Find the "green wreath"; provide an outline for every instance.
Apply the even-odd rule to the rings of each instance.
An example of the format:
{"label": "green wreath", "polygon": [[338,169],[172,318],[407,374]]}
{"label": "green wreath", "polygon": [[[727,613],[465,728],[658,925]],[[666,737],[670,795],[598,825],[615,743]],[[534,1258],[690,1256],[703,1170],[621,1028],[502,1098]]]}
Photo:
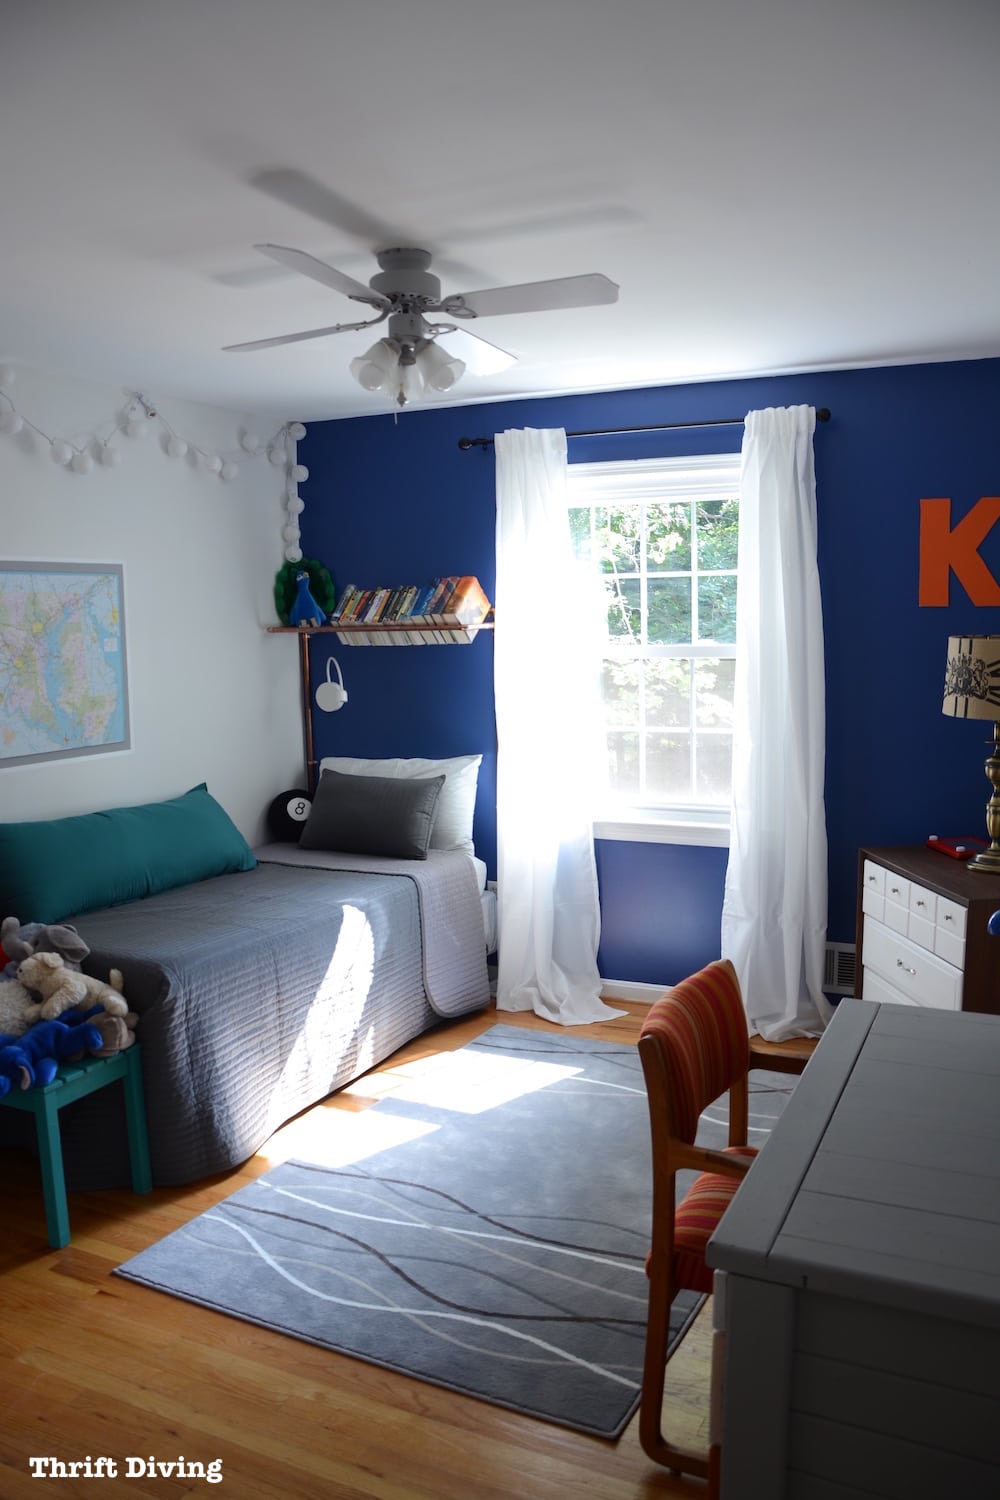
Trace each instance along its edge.
{"label": "green wreath", "polygon": [[310,592],[327,618],[333,610],[336,596],[332,579],[327,568],[316,560],[303,558],[299,562],[285,562],[277,573],[274,586],[274,598],[276,610],[281,623],[287,626],[290,622],[290,612],[297,595],[297,575],[303,571],[308,572],[310,583]]}

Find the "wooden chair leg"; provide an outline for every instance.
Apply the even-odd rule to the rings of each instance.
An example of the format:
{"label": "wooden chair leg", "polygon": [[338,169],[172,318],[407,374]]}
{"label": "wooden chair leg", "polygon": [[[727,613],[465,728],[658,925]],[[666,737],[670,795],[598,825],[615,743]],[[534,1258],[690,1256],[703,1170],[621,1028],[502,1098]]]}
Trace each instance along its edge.
{"label": "wooden chair leg", "polygon": [[639,1418],[640,1443],[648,1458],[678,1474],[689,1474],[705,1478],[709,1477],[709,1456],[671,1444],[662,1432],[662,1414],[669,1340],[669,1321],[673,1292],[669,1273],[652,1257],[649,1268],[649,1291],[646,1341]]}

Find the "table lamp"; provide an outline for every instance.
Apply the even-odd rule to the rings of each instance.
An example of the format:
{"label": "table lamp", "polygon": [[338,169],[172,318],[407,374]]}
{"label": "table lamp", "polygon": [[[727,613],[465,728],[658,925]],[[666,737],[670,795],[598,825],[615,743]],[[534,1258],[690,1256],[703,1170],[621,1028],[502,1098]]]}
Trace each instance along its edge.
{"label": "table lamp", "polygon": [[966,861],[969,869],[1000,874],[1000,636],[976,635],[949,637],[942,712],[953,717],[993,721],[992,751],[985,760],[985,774],[993,789],[986,807],[986,824],[991,846]]}

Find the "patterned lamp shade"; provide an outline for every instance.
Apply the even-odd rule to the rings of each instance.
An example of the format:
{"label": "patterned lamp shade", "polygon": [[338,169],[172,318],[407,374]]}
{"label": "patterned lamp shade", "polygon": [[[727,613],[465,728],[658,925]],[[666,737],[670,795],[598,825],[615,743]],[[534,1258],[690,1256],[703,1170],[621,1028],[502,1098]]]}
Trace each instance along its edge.
{"label": "patterned lamp shade", "polygon": [[942,711],[947,716],[989,720],[1000,723],[1000,636],[980,635],[949,637]]}

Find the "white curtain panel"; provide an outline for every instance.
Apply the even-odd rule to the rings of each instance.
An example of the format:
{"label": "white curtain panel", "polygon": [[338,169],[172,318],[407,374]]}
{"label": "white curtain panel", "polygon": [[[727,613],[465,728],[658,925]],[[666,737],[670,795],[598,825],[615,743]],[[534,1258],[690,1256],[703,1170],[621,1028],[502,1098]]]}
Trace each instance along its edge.
{"label": "white curtain panel", "polygon": [[497,480],[495,686],[498,756],[497,781],[499,943],[497,1005],[502,1010],[531,1010],[553,1022],[575,1026],[621,1015],[601,1001],[597,955],[600,933],[599,897],[591,823],[595,774],[601,747],[598,691],[598,657],[575,603],[579,590],[571,545],[566,496],[566,438],[563,429],[500,432],[495,438]]}
{"label": "white curtain panel", "polygon": [[722,954],[733,962],[741,982],[752,1030],[773,1041],[820,1034],[833,1012],[822,991],[827,909],[827,842],[824,799],[825,705],[823,629],[817,557],[817,513],[813,454],[814,408],[803,406],[748,412],[742,448],[731,832],[722,921]]}

